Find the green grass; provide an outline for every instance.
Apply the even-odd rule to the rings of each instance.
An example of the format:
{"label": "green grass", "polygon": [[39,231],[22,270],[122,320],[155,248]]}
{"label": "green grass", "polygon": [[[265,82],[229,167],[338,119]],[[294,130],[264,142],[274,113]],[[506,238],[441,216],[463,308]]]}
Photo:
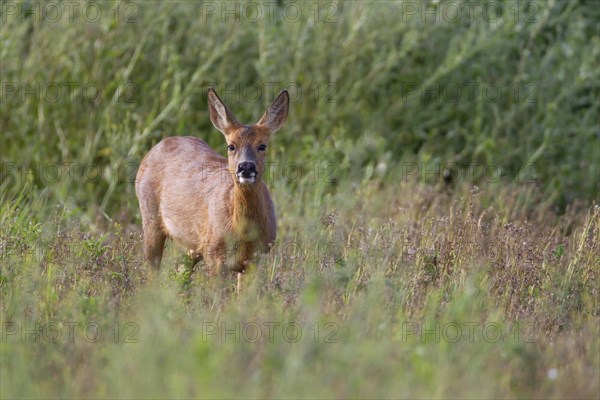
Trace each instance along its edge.
{"label": "green grass", "polygon": [[[528,215],[518,204],[527,193],[490,188],[452,193],[408,183],[402,191],[366,183],[324,197],[315,208],[308,192],[280,207],[279,246],[244,277],[242,294],[234,294],[234,278],[209,278],[198,265],[190,277],[181,265],[180,251],[170,245],[161,272],[153,277],[139,259],[139,228],[115,226],[102,233],[82,233],[83,227],[61,228],[61,218],[40,224],[21,218],[30,210],[3,203],[1,233],[4,255],[2,273],[2,398],[25,397],[354,397],[591,398],[598,394],[598,300],[597,291],[600,220],[599,207],[559,217],[542,208]],[[274,198],[284,201],[287,190],[275,189]]]}
{"label": "green grass", "polygon": [[[594,1],[495,2],[491,9],[484,1],[472,10],[460,1],[429,6],[439,11],[439,22],[423,22],[424,5],[413,15],[407,7],[416,2],[302,2],[300,17],[287,16],[282,6],[264,10],[264,17],[254,24],[252,15],[236,19],[221,15],[223,1],[213,16],[201,2],[171,1],[167,2],[104,2],[97,22],[83,14],[83,3],[71,22],[66,9],[60,21],[36,2],[17,2],[17,11],[3,14],[0,55],[3,88],[2,135],[2,189],[16,195],[26,184],[36,185],[51,202],[86,208],[89,217],[118,214],[125,207],[134,208],[132,182],[138,163],[151,146],[165,136],[196,134],[223,150],[223,139],[210,125],[206,103],[206,87],[214,85],[241,121],[254,122],[277,91],[287,86],[292,92],[292,110],[286,130],[279,133],[269,155],[279,163],[298,162],[305,171],[318,160],[337,165],[339,178],[358,179],[371,175],[378,165],[388,166],[381,172],[395,177],[406,163],[416,163],[426,179],[440,179],[445,168],[470,171],[467,179],[474,184],[481,180],[538,181],[547,201],[561,210],[576,200],[598,200],[600,175],[598,147],[600,30],[600,11]],[[447,4],[459,4],[462,17],[454,23]],[[501,6],[502,20],[495,17],[497,6]],[[322,13],[315,17],[315,4]]]}
{"label": "green grass", "polygon": [[[425,21],[407,11],[415,2],[276,2],[272,21],[205,15],[210,4],[234,6],[233,2],[102,2],[99,20],[39,18],[40,2],[2,2],[0,41],[1,104],[0,119],[0,397],[5,398],[315,398],[598,398],[600,386],[598,277],[600,272],[599,146],[599,7],[592,1],[493,2],[504,11],[502,21],[483,16],[487,1],[475,6],[471,22],[464,2],[429,2],[427,6],[441,12],[454,3],[464,11],[460,20]],[[241,294],[235,294],[235,277],[211,277],[200,263],[192,269],[182,250],[169,241],[161,271],[155,275],[142,263],[140,218],[133,186],[137,166],[150,147],[166,136],[197,135],[225,155],[224,138],[209,123],[205,89],[214,84],[231,110],[242,122],[255,122],[278,90],[289,87],[293,98],[288,124],[272,138],[267,159],[272,163],[267,179],[278,215],[278,244],[246,273]],[[284,8],[301,6],[298,20],[283,16]],[[82,88],[101,88],[96,99]],[[450,98],[458,86],[463,91],[460,101]],[[497,86],[503,91],[496,99],[488,92]],[[52,89],[64,88],[55,101]]]}

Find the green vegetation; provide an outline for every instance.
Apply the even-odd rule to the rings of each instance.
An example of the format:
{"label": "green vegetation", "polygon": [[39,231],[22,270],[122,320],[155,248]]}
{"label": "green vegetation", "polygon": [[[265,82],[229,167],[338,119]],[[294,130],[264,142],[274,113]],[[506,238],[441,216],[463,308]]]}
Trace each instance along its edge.
{"label": "green vegetation", "polygon": [[599,392],[598,255],[600,251],[600,208],[555,218],[550,210],[525,211],[536,187],[518,193],[485,189],[450,194],[409,183],[404,190],[366,183],[317,199],[308,191],[298,196],[281,184],[273,192],[280,205],[279,246],[246,274],[241,295],[234,295],[235,278],[209,278],[200,264],[191,276],[179,249],[170,244],[161,274],[152,277],[140,260],[139,228],[116,224],[103,233],[83,233],[83,227],[63,228],[63,216],[40,224],[26,218],[35,206],[3,204],[0,232],[4,255],[2,271],[2,398],[23,397],[255,397],[359,397],[592,398]]}
{"label": "green vegetation", "polygon": [[[314,397],[597,398],[600,388],[598,277],[600,272],[599,145],[600,78],[600,8],[592,1],[483,2],[470,6],[463,2],[278,2],[253,9],[236,2],[83,2],[58,18],[42,2],[2,2],[0,41],[1,100],[0,119],[0,398]],[[207,118],[206,89],[213,84],[240,121],[254,122],[279,89],[290,88],[293,100],[288,124],[272,140],[268,156],[273,165],[267,179],[279,217],[277,246],[245,275],[241,295],[234,292],[234,277],[211,277],[200,264],[192,268],[179,247],[169,242],[161,272],[153,275],[141,260],[139,212],[133,186],[137,166],[146,152],[164,136],[197,135],[225,154],[225,142]],[[221,12],[238,8],[240,18]],[[437,23],[424,9],[438,11]]]}

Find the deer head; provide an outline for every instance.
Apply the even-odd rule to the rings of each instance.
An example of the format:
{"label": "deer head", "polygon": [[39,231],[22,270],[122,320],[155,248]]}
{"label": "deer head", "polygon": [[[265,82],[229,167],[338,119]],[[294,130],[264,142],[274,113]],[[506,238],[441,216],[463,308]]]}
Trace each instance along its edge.
{"label": "deer head", "polygon": [[287,117],[289,105],[289,93],[284,89],[273,102],[258,122],[253,125],[244,125],[238,122],[214,90],[209,88],[208,95],[208,101],[211,123],[225,136],[228,150],[228,169],[232,174],[236,185],[254,185],[261,181],[265,167],[265,158],[270,136],[284,125]]}

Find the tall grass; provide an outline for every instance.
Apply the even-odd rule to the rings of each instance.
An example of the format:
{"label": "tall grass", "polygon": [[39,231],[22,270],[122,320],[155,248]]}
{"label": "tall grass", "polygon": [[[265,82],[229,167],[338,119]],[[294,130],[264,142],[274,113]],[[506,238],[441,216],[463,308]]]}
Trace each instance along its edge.
{"label": "tall grass", "polygon": [[[558,217],[543,208],[532,214],[519,210],[519,196],[513,191],[499,194],[495,189],[463,190],[455,197],[425,186],[408,185],[410,191],[399,191],[366,184],[327,196],[303,218],[298,216],[311,198],[291,197],[280,217],[280,235],[277,248],[246,275],[241,295],[234,294],[234,278],[210,279],[199,264],[190,277],[175,249],[170,248],[159,275],[151,276],[140,260],[138,228],[115,226],[101,234],[83,234],[80,228],[57,229],[62,217],[35,225],[21,218],[28,211],[4,208],[0,235],[3,247],[2,294],[2,397],[189,397],[462,397],[590,398],[598,394],[598,256],[600,249],[600,212],[597,206],[587,211]],[[275,198],[286,198],[286,193],[275,190]]]}
{"label": "tall grass", "polygon": [[[483,180],[528,182],[538,180],[546,201],[562,209],[577,199],[598,200],[598,131],[600,38],[597,31],[600,12],[593,1],[482,2],[475,6],[459,2],[284,2],[259,8],[261,18],[236,2],[104,2],[97,21],[81,2],[79,12],[63,10],[60,18],[36,2],[9,2],[18,10],[3,8],[1,63],[3,88],[2,135],[3,190],[18,194],[28,177],[36,188],[48,188],[44,195],[62,203],[109,215],[134,205],[131,182],[140,159],[150,147],[164,136],[197,134],[219,149],[223,139],[211,129],[206,108],[206,87],[215,85],[243,122],[255,120],[276,91],[288,86],[293,93],[292,113],[286,131],[279,134],[270,156],[280,162],[299,161],[306,170],[318,160],[337,165],[340,179],[359,179],[385,164],[385,173],[398,178],[403,172],[402,163],[416,163],[421,171],[439,171],[426,176],[440,180],[444,170],[473,170],[468,179],[473,183]],[[56,164],[66,169],[65,176],[77,176],[47,185],[57,175]],[[225,13],[239,7],[239,17]]]}
{"label": "tall grass", "polygon": [[[0,394],[1,398],[323,397],[418,398],[594,398],[600,390],[598,275],[600,247],[598,123],[599,95],[600,10],[593,1],[468,2],[297,2],[258,3],[262,19],[241,3],[176,1],[79,3],[71,18],[63,2],[59,19],[40,1],[5,1],[1,4],[0,213]],[[288,124],[271,139],[267,180],[278,213],[278,241],[273,251],[251,266],[238,296],[231,277],[209,277],[202,264],[192,267],[177,246],[168,242],[162,270],[153,275],[142,262],[140,220],[133,185],[138,164],[150,147],[166,136],[194,134],[224,154],[224,138],[210,125],[205,97],[207,86],[214,86],[240,121],[254,122],[279,89],[290,88],[293,100]],[[220,12],[239,7],[238,17]]]}

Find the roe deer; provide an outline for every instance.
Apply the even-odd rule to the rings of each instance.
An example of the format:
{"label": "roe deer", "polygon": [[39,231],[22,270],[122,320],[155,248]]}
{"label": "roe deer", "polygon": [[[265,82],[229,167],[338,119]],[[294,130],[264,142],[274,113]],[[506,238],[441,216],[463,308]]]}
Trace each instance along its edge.
{"label": "roe deer", "polygon": [[195,261],[203,258],[210,269],[214,272],[227,268],[238,273],[238,286],[240,274],[258,251],[267,252],[274,244],[276,237],[276,217],[273,203],[266,185],[261,179],[265,168],[265,155],[270,136],[284,125],[289,109],[289,96],[287,91],[282,91],[255,125],[243,125],[238,122],[213,89],[208,90],[208,102],[210,118],[214,127],[225,135],[229,158],[224,158],[197,137],[167,137],[152,148],[142,161],[137,174],[135,187],[142,216],[145,257],[153,267],[159,268],[162,257],[165,239],[171,237],[190,251]]}

